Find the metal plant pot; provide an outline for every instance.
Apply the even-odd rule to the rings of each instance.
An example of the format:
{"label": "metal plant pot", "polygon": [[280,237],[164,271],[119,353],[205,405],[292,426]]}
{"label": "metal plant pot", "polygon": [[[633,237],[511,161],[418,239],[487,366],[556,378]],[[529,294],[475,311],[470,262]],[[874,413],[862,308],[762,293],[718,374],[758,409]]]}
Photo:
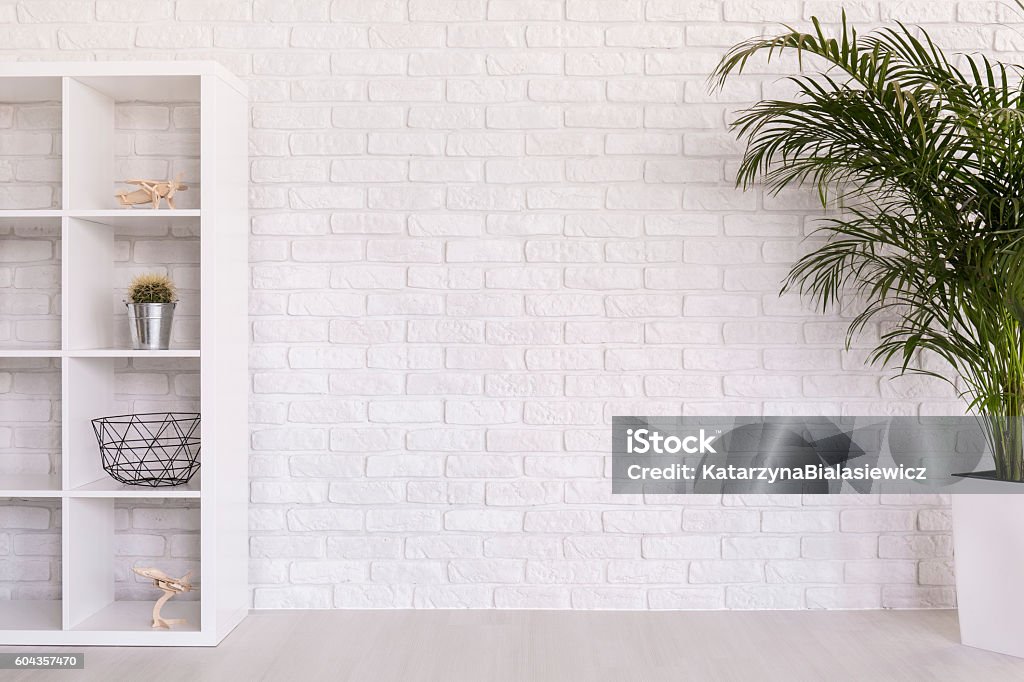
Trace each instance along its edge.
{"label": "metal plant pot", "polygon": [[126,302],[133,350],[169,350],[174,311],[177,303],[134,303]]}

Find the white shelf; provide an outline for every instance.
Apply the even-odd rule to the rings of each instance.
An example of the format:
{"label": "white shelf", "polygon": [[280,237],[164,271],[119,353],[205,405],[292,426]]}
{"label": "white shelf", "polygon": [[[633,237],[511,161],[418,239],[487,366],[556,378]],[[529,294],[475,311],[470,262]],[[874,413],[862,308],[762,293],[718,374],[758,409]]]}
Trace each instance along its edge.
{"label": "white shelf", "polygon": [[[41,82],[54,78],[58,87],[63,76],[83,80],[104,78],[108,80],[119,79],[124,83],[130,83],[139,90],[124,90],[124,96],[134,99],[142,99],[143,88],[152,88],[154,83],[161,84],[157,78],[170,76],[188,78],[207,76],[228,85],[244,98],[247,94],[246,85],[219,63],[210,61],[139,61],[126,62],[103,61],[83,62],[24,62],[0,64],[0,78],[13,80],[2,83],[6,87],[12,87],[20,81],[41,81],[36,87],[46,87],[45,92],[51,92],[59,96],[59,90],[54,91],[54,85]],[[158,89],[154,101],[170,101],[176,99],[170,94]],[[37,101],[40,95],[33,93],[31,101]],[[28,84],[21,89],[30,89]],[[21,101],[12,97],[10,101]],[[190,93],[190,97],[194,97],[196,93]]]}
{"label": "white shelf", "polygon": [[77,209],[0,209],[0,218],[60,218],[64,216],[84,218],[118,218],[122,217],[133,218],[197,218],[201,216],[201,209],[171,209],[162,207],[158,209],[144,208]]}
{"label": "white shelf", "polygon": [[63,212],[59,209],[2,209],[0,212],[0,219],[47,219],[62,218]]}
{"label": "white shelf", "polygon": [[0,91],[4,102],[19,102],[30,103],[61,100],[62,82],[60,75],[40,73],[34,74],[25,73],[22,69],[16,69],[9,73],[5,73],[6,69],[0,69]]}
{"label": "white shelf", "polygon": [[83,349],[81,350],[69,350],[60,352],[63,357],[80,358],[197,358],[201,357],[201,351],[197,349],[144,350],[120,349]]}
{"label": "white shelf", "polygon": [[[9,228],[40,226],[59,228],[60,252],[51,265],[60,267],[60,347],[0,348],[0,357],[60,360],[60,476],[0,476],[0,497],[60,499],[62,601],[0,602],[0,645],[39,646],[84,645],[208,646],[218,644],[244,616],[248,608],[247,458],[248,322],[248,105],[243,84],[217,63],[183,62],[144,62],[0,63],[0,102],[60,101],[61,111],[61,209],[0,210],[0,226]],[[103,471],[91,419],[121,412],[118,376],[126,358],[194,358],[192,362],[169,362],[153,371],[199,373],[197,379],[203,414],[201,472],[188,484],[170,489],[120,485]],[[134,498],[190,500],[199,511],[199,581],[209,590],[201,603],[174,600],[164,607],[166,617],[187,617],[190,624],[167,631],[151,629],[152,600],[115,602],[117,500]],[[162,227],[176,228],[171,236],[191,239],[199,257],[188,261],[199,299],[190,315],[203,317],[198,342],[182,340],[189,347],[157,352],[114,347],[125,335],[113,325],[124,313],[113,309],[119,229],[158,233]],[[115,160],[117,103],[129,101],[198,103],[200,135],[193,135],[195,150],[181,155],[198,171],[188,206],[200,203],[202,208],[120,208],[114,196],[119,179]]]}
{"label": "white shelf", "polygon": [[62,356],[62,351],[58,349],[0,349],[0,358],[58,358]]}
{"label": "white shelf", "polygon": [[70,210],[65,213],[69,217],[113,227],[130,227],[142,224],[148,227],[163,226],[175,226],[193,223],[202,216],[200,209],[94,209],[90,210]]}
{"label": "white shelf", "polygon": [[195,474],[191,481],[181,486],[167,487],[131,486],[119,483],[113,479],[108,477],[66,491],[62,494],[67,497],[116,498],[200,498],[199,474]]}
{"label": "white shelf", "polygon": [[55,475],[15,475],[7,476],[0,476],[0,498],[53,498],[62,496],[60,477]]}
{"label": "white shelf", "polygon": [[0,631],[8,630],[12,631],[19,630],[51,630],[60,631],[62,627],[62,602],[55,600],[14,600],[12,601],[0,601]]}
{"label": "white shelf", "polygon": [[200,601],[176,601],[172,600],[164,605],[160,615],[166,618],[184,618],[188,620],[187,624],[174,626],[173,630],[153,630],[152,625],[152,617],[153,601],[114,601],[72,629],[77,632],[91,631],[144,632],[153,634],[155,639],[178,633],[194,633],[200,631]]}
{"label": "white shelf", "polygon": [[70,350],[48,349],[0,349],[0,359],[9,358],[60,358],[64,357],[77,358],[201,358],[201,351],[197,349],[143,350],[123,349],[90,349]]}

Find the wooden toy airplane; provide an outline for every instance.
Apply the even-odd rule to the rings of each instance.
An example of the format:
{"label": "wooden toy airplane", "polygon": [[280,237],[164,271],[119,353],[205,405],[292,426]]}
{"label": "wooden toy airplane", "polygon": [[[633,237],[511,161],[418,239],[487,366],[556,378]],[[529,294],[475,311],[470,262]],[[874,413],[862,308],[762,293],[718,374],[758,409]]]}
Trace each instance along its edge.
{"label": "wooden toy airplane", "polygon": [[158,599],[153,609],[153,628],[168,629],[173,625],[187,624],[187,619],[163,619],[160,614],[163,605],[174,595],[191,591],[193,588],[189,580],[192,570],[180,578],[175,578],[168,576],[157,568],[143,568],[133,567],[133,571],[138,575],[153,580],[155,586],[163,591],[164,595]]}
{"label": "wooden toy airplane", "polygon": [[173,197],[177,191],[183,191],[188,189],[188,185],[180,182],[182,176],[180,172],[174,180],[156,180],[136,179],[126,180],[124,183],[141,186],[139,190],[116,192],[115,196],[123,208],[129,208],[134,205],[152,203],[152,207],[157,210],[160,206],[160,200],[165,199],[170,209],[175,209]]}

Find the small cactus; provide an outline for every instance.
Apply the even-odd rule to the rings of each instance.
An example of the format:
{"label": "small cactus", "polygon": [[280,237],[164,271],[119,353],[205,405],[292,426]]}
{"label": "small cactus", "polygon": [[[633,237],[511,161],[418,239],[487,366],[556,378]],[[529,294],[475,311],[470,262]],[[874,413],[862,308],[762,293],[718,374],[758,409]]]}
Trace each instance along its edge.
{"label": "small cactus", "polygon": [[131,281],[128,292],[129,300],[133,303],[172,303],[176,301],[176,288],[170,278],[164,275],[154,273],[138,275]]}

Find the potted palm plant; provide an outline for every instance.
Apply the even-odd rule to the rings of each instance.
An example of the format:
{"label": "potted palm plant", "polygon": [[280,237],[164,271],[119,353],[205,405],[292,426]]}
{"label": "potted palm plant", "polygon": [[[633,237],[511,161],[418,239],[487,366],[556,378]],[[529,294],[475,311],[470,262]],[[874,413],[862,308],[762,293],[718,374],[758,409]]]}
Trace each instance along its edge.
{"label": "potted palm plant", "polygon": [[[825,309],[851,293],[863,306],[849,326],[847,342],[870,321],[883,319],[886,329],[870,356],[871,363],[894,366],[897,374],[920,373],[959,383],[968,409],[982,416],[996,464],[987,486],[1017,489],[1024,476],[1024,287],[1022,213],[1024,209],[1024,97],[1018,67],[967,54],[949,58],[922,30],[901,25],[860,35],[844,16],[833,36],[814,18],[808,32],[787,27],[778,36],[753,38],[730,49],[711,77],[712,87],[719,88],[758,54],[772,60],[789,53],[799,58],[800,72],[790,77],[796,93],[790,100],[764,100],[739,113],[731,126],[746,143],[736,183],[744,188],[760,180],[768,193],[803,184],[815,188],[823,205],[839,208],[819,225],[823,243],[793,264],[782,290],[797,291]],[[1024,504],[1023,495],[954,494],[953,499],[957,589],[963,643],[1024,657],[1024,536],[1021,532]],[[920,361],[929,354],[949,365],[946,373]]]}

